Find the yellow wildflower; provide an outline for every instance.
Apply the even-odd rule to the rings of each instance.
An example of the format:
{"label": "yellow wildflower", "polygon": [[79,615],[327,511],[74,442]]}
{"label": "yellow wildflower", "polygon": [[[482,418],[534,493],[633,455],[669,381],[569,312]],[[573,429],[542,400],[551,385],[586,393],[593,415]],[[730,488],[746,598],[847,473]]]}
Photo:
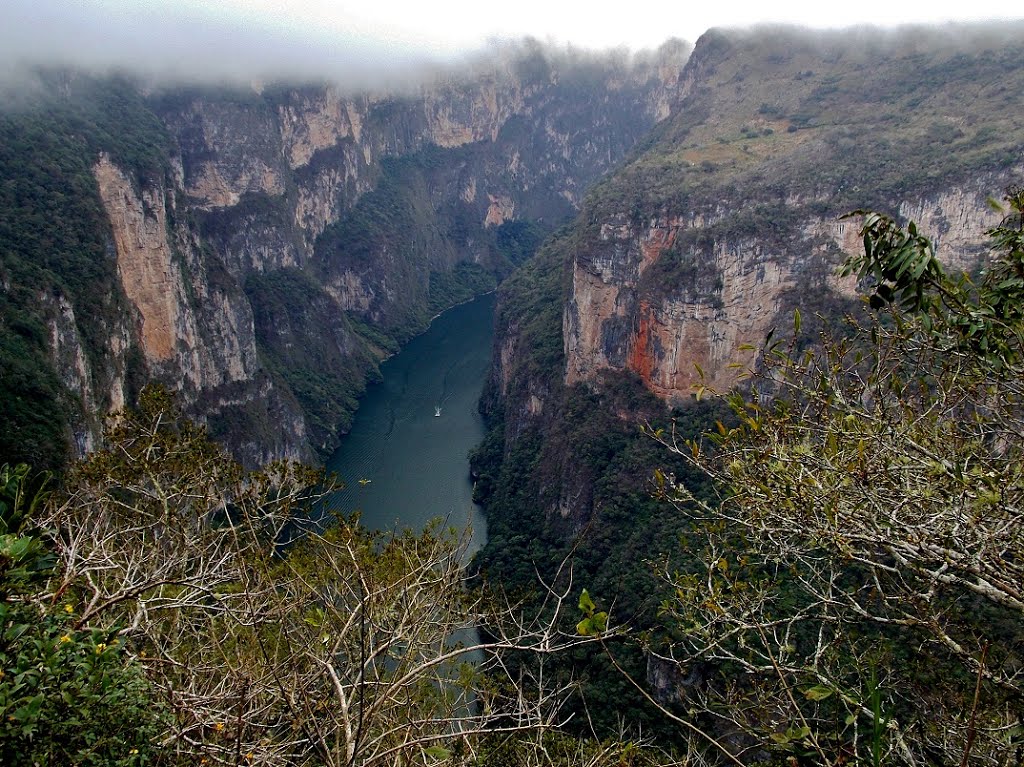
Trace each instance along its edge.
{"label": "yellow wildflower", "polygon": [[61,636],[59,640],[60,643],[67,643],[71,641],[71,636],[68,634],[64,634],[66,635]]}
{"label": "yellow wildflower", "polygon": [[225,725],[221,722],[217,722],[214,726],[214,729],[218,732],[220,732],[224,730]]}
{"label": "yellow wildflower", "polygon": [[69,603],[64,606],[64,609],[66,613],[70,614],[74,612],[74,610],[73,606]]}

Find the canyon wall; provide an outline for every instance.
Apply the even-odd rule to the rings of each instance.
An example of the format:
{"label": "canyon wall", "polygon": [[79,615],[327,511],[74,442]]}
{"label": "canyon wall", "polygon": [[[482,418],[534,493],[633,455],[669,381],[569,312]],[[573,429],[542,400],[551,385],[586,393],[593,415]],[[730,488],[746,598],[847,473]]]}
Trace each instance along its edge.
{"label": "canyon wall", "polygon": [[917,223],[933,239],[938,257],[953,270],[974,267],[986,252],[987,232],[1002,216],[988,204],[1024,173],[1023,134],[1012,121],[1012,84],[1024,76],[1014,59],[1023,44],[1017,37],[928,39],[908,33],[866,44],[855,35],[810,36],[781,29],[778,34],[709,32],[699,42],[680,80],[680,96],[672,117],[660,125],[645,151],[599,188],[584,207],[573,252],[567,256],[568,285],[563,319],[566,385],[594,381],[604,369],[634,372],[652,392],[673,405],[688,401],[699,379],[718,390],[729,389],[738,373],[756,362],[756,350],[772,327],[788,328],[794,307],[833,313],[855,294],[853,282],[841,283],[834,274],[846,256],[859,252],[858,220],[840,218],[853,209],[877,209]]}
{"label": "canyon wall", "polygon": [[[861,249],[858,218],[842,217],[853,210],[872,209],[917,222],[933,241],[939,258],[952,270],[975,268],[985,257],[989,230],[1002,216],[987,203],[1024,176],[1024,131],[1015,119],[1013,88],[1024,81],[1022,34],[920,37],[908,32],[867,40],[856,34],[831,33],[813,36],[791,30],[708,33],[698,42],[680,78],[671,113],[615,173],[595,186],[572,225],[548,245],[543,259],[501,289],[493,371],[485,403],[503,438],[504,465],[492,454],[481,471],[509,478],[493,481],[492,527],[500,530],[500,515],[537,514],[537,534],[569,539],[596,524],[636,488],[630,454],[644,451],[634,432],[638,421],[663,422],[672,414],[690,422],[698,386],[727,392],[756,361],[768,332],[791,333],[794,309],[801,310],[805,334],[841,325],[844,315],[860,306],[854,281],[837,278],[838,265]],[[619,448],[598,451],[582,437],[581,411],[622,436]],[[528,489],[517,488],[515,505],[501,500],[530,464],[539,467]],[[543,295],[560,306],[553,314],[530,302],[530,295]],[[653,394],[663,405],[653,409],[644,394]]]}
{"label": "canyon wall", "polygon": [[[717,221],[692,212],[632,223],[621,213],[601,223],[598,238],[576,254],[571,266],[571,288],[564,314],[565,384],[595,381],[603,369],[634,372],[651,391],[674,406],[688,402],[699,384],[724,393],[737,383],[740,375],[756,365],[758,351],[771,328],[789,329],[792,311],[814,292],[821,301],[831,294],[836,305],[856,295],[853,278],[841,281],[835,275],[843,260],[862,251],[858,219],[841,220],[806,211],[824,200],[790,204],[795,224],[785,243],[756,237],[715,237]],[[1002,216],[985,202],[1011,182],[1020,168],[1009,168],[1005,173],[969,175],[961,186],[912,196],[900,201],[896,211],[902,219],[916,221],[932,236],[938,258],[952,269],[974,267],[986,251],[986,231],[999,223]],[[710,233],[710,240],[695,248],[703,233]]]}
{"label": "canyon wall", "polygon": [[[62,287],[60,273],[33,276],[42,303],[26,296],[18,305],[48,326],[48,364],[54,367],[76,454],[95,444],[105,414],[126,405],[143,382],[157,379],[178,391],[183,405],[249,465],[282,456],[314,460],[330,453],[350,420],[360,393],[382,359],[424,326],[433,314],[501,280],[550,231],[574,214],[587,188],[617,163],[666,113],[676,94],[689,46],[671,42],[647,58],[583,55],[531,46],[501,51],[460,73],[448,73],[403,94],[342,92],[331,86],[178,87],[147,90],[127,79],[104,80],[73,72],[54,74],[35,112],[15,115],[3,126],[11,146],[30,127],[39,133],[11,162],[11,173],[45,173],[56,152],[45,143],[64,140],[69,149],[60,171],[91,185],[89,220],[61,210],[60,192],[42,191],[26,210],[6,210],[16,229],[43,205],[77,221],[93,240],[87,249],[69,245],[66,260],[88,276],[89,295],[105,294],[101,305],[87,305],[78,284]],[[14,238],[0,277],[29,255]]]}

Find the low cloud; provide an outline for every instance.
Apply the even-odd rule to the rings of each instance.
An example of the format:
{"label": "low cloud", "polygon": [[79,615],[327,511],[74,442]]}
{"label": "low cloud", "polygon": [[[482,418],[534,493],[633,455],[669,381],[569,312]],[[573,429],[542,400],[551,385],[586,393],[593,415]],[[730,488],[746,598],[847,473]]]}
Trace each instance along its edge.
{"label": "low cloud", "polygon": [[187,13],[145,4],[124,7],[117,13],[112,6],[61,0],[7,0],[0,14],[0,71],[10,79],[39,66],[75,67],[97,73],[124,71],[161,83],[247,83],[257,80],[328,80],[349,88],[389,88],[423,78],[424,74],[450,63],[437,55],[392,45],[387,42],[352,35],[348,38],[274,29],[244,20],[220,17],[191,8]]}

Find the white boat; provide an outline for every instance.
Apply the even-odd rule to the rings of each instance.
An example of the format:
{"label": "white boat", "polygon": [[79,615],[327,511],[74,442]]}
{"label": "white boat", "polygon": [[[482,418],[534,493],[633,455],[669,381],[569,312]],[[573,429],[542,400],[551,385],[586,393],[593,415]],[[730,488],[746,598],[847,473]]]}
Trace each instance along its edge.
{"label": "white boat", "polygon": [[440,417],[441,415],[441,407],[436,405],[435,410],[435,417]]}

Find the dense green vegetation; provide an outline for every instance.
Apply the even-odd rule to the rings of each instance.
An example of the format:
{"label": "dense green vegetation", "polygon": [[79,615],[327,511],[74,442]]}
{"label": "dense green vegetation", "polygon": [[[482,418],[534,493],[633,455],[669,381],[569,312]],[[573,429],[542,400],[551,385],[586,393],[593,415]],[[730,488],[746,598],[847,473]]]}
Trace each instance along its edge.
{"label": "dense green vegetation", "polygon": [[[246,283],[246,293],[253,308],[261,360],[267,370],[284,389],[293,393],[302,407],[313,446],[327,454],[335,448],[339,434],[348,429],[364,388],[367,371],[375,370],[378,358],[343,313],[331,316],[333,304],[319,283],[307,272],[296,269],[281,269],[264,274],[251,274]],[[328,327],[323,325],[324,316],[331,317]]]}
{"label": "dense green vegetation", "polygon": [[14,95],[0,115],[0,305],[0,354],[5,372],[0,378],[0,456],[13,461],[27,460],[37,467],[60,467],[68,457],[68,424],[88,417],[58,379],[50,354],[48,321],[58,312],[61,299],[79,308],[75,326],[87,356],[94,361],[102,357],[111,324],[124,312],[109,246],[109,228],[91,171],[100,151],[109,153],[115,162],[144,178],[162,178],[166,162],[168,139],[162,126],[145,104],[135,83],[122,79],[95,80],[82,75],[50,71],[39,75],[43,83],[38,90]]}
{"label": "dense green vegetation", "polygon": [[48,580],[56,575],[56,559],[39,525],[46,497],[44,476],[32,476],[28,466],[0,465],[0,721],[0,761],[13,766],[78,764],[126,767],[147,763],[158,749],[156,744],[169,714],[150,686],[139,661],[127,654],[115,626],[82,626],[78,620],[73,593],[64,592],[47,601],[37,599]]}

